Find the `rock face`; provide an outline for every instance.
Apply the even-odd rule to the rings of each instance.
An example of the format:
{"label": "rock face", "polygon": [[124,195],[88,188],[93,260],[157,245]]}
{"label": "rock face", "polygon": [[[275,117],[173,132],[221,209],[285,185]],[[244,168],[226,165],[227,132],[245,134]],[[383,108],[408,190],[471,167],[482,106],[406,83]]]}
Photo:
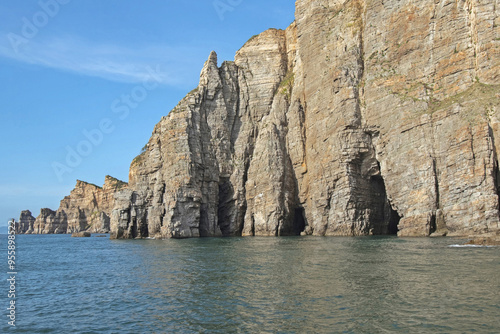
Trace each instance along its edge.
{"label": "rock face", "polygon": [[19,222],[19,233],[33,234],[52,234],[73,233],[86,231],[94,233],[106,233],[110,231],[110,216],[114,203],[114,194],[121,189],[126,188],[127,184],[110,176],[106,176],[103,188],[78,180],[75,187],[70,194],[61,201],[59,209],[56,212],[49,209],[42,209],[40,214],[35,220],[29,211],[22,211]]}
{"label": "rock face", "polygon": [[[296,20],[285,30],[270,29],[250,39],[237,53],[233,62],[223,62],[219,68],[216,53],[211,53],[201,72],[199,85],[157,124],[143,152],[130,165],[129,186],[106,196],[96,188],[78,186],[57,212],[43,211],[32,226],[35,233],[75,232],[90,227],[105,230],[109,214],[112,238],[180,238],[214,236],[345,235],[397,234],[401,236],[494,235],[499,231],[499,148],[496,143],[500,135],[500,30],[499,7],[496,0],[372,0],[297,0]],[[90,193],[101,199],[94,202]]]}
{"label": "rock face", "polygon": [[16,224],[16,234],[30,234],[33,232],[34,228],[35,219],[32,215],[32,214],[29,210],[25,210],[21,212],[21,213],[19,221]]}
{"label": "rock face", "polygon": [[84,238],[91,237],[91,233],[86,231],[82,232],[78,232],[72,233],[71,237],[82,238]]}
{"label": "rock face", "polygon": [[130,187],[118,193],[111,218],[111,232],[117,238],[255,235],[267,236],[304,234],[325,235],[346,235],[397,234],[406,236],[489,234],[499,230],[499,186],[498,149],[495,142],[500,130],[497,114],[500,102],[499,70],[500,48],[499,8],[494,1],[376,1],[298,0],[296,4],[296,21],[285,31],[272,29],[252,38],[237,52],[234,62],[225,62],[218,68],[216,55],[213,51],[201,72],[199,87],[185,97],[155,128],[145,151],[132,162],[130,170]]}

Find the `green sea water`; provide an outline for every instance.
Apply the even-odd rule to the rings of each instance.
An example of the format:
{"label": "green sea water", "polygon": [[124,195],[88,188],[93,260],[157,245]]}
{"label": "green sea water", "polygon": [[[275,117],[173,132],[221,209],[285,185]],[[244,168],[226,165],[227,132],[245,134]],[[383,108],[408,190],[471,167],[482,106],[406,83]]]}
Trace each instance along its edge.
{"label": "green sea water", "polygon": [[0,287],[2,314],[0,332],[5,333],[413,333],[500,333],[500,247],[455,247],[464,240],[450,239],[375,237],[345,238],[302,237],[274,238],[236,238],[169,240],[110,240],[106,238],[72,238],[66,235],[22,235],[17,237],[16,314],[16,328],[7,325],[8,290],[6,236],[2,235],[2,280]]}

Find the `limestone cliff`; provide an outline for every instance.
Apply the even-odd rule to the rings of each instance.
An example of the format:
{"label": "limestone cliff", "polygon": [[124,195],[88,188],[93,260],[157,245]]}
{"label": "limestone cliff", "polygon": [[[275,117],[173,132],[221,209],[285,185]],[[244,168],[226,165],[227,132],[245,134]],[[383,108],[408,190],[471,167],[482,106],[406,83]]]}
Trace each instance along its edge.
{"label": "limestone cliff", "polygon": [[500,130],[497,113],[500,102],[499,79],[500,40],[499,11],[496,1],[370,1],[298,0],[296,4],[296,21],[285,31],[272,29],[252,38],[237,52],[234,62],[225,62],[218,68],[216,53],[212,53],[201,71],[199,86],[185,97],[155,128],[145,151],[132,162],[130,169],[130,187],[116,194],[116,204],[111,215],[111,230],[115,237],[187,237],[231,235],[350,235],[397,234],[407,236],[488,234],[499,232],[498,149],[495,142]]}
{"label": "limestone cliff", "polygon": [[18,229],[18,233],[35,234],[59,234],[86,231],[97,233],[104,233],[110,231],[110,216],[114,203],[114,194],[121,189],[126,188],[127,184],[110,176],[106,176],[104,185],[101,187],[78,180],[75,187],[61,202],[57,212],[46,208],[41,210],[40,214],[35,220],[29,211],[23,211],[19,220]]}
{"label": "limestone cliff", "polygon": [[[297,0],[295,21],[285,30],[270,29],[250,39],[236,54],[234,61],[218,64],[216,52],[211,53],[201,72],[199,85],[157,124],[143,152],[130,165],[129,186],[115,192],[105,209],[99,204],[99,210],[109,215],[112,236],[118,238],[154,237],[159,238],[181,238],[206,236],[355,235],[396,234],[404,236],[499,234],[499,173],[497,141],[500,135],[499,109],[500,101],[500,7],[497,0],[372,0]],[[87,198],[72,193],[71,198],[63,200],[57,212],[43,212],[33,225],[35,233],[82,230],[88,225],[106,226],[106,217],[89,220],[95,207]]]}

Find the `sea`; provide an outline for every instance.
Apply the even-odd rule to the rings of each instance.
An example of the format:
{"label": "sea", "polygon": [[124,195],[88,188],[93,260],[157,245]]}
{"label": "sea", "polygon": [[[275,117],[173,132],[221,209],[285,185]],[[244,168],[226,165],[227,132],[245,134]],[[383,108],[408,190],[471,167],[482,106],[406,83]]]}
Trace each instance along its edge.
{"label": "sea", "polygon": [[[178,240],[110,240],[109,237],[72,238],[68,235],[18,235],[15,240],[15,274],[11,275],[7,260],[7,235],[1,235],[1,269],[0,300],[2,312],[0,333],[257,333],[500,333],[500,247],[463,247],[464,240],[451,238],[335,237],[210,238]],[[15,307],[13,324],[11,305],[13,300]],[[12,288],[16,297],[8,296]]]}

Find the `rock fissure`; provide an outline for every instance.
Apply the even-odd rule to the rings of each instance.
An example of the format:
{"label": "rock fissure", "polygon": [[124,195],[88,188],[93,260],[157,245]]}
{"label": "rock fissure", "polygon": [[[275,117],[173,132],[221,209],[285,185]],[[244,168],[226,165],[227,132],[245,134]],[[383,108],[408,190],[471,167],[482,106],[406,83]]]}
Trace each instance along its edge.
{"label": "rock fissure", "polygon": [[317,1],[297,0],[295,21],[285,30],[270,29],[250,39],[236,54],[234,62],[224,62],[218,67],[216,52],[211,53],[201,72],[199,85],[156,125],[144,151],[130,164],[129,185],[119,188],[109,178],[102,189],[79,181],[70,196],[64,199],[58,211],[44,210],[36,220],[27,210],[21,214],[18,229],[26,233],[64,233],[86,228],[103,231],[107,229],[117,238],[184,238],[205,236],[346,235],[395,234],[402,236],[458,235],[495,233],[499,232],[500,180],[497,148],[494,142],[500,130],[498,83],[500,79],[498,14],[493,0],[437,3],[432,0],[368,2],[361,0],[337,1]]}

